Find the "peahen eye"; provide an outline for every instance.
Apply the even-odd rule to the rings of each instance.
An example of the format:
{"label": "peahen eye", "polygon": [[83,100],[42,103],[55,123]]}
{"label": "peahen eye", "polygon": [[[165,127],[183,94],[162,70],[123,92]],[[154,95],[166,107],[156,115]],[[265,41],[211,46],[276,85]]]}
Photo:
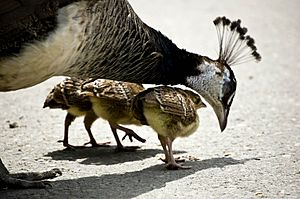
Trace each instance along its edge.
{"label": "peahen eye", "polygon": [[218,71],[216,71],[215,74],[219,76],[223,75],[222,74],[222,72]]}

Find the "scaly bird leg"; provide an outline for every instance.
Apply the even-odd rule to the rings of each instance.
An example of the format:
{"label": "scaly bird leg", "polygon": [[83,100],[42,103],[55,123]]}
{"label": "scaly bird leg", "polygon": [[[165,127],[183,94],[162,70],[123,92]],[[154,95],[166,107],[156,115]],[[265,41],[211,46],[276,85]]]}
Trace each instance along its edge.
{"label": "scaly bird leg", "polygon": [[[160,161],[161,159],[164,163],[168,163],[169,162],[168,158],[169,160],[169,153],[167,147],[167,139],[169,139],[163,136],[158,135],[158,137],[160,141],[161,145],[163,148],[165,156],[165,159],[160,158]],[[177,158],[175,159],[176,163],[185,162],[185,161],[186,160]]]}
{"label": "scaly bird leg", "polygon": [[123,127],[117,124],[110,123],[111,126],[112,124],[114,128],[121,130],[125,132],[125,136],[121,139],[124,140],[126,140],[124,139],[128,136],[131,142],[133,142],[133,139],[131,138],[134,138],[139,141],[143,143],[147,142],[146,141],[146,140],[137,135],[133,130]]}
{"label": "scaly bird leg", "polygon": [[69,113],[68,112],[65,118],[64,129],[64,139],[62,140],[57,141],[59,142],[63,142],[63,146],[69,149],[75,150],[74,149],[77,147],[72,145],[71,146],[68,142],[68,139],[69,127],[74,120],[75,120],[76,116],[74,116]]}
{"label": "scaly bird leg", "polygon": [[[120,141],[116,130],[119,129],[125,132],[126,134],[124,138],[128,135],[131,141],[132,141],[132,135],[133,137],[135,136],[131,134],[133,132],[139,139],[146,141],[142,138],[141,138],[130,129],[128,129],[124,127],[122,127],[116,124],[109,122],[110,126],[114,136],[117,143],[117,146],[116,151],[120,152],[133,151],[139,148],[139,147],[132,146],[130,147],[124,147]],[[126,133],[129,132],[132,131],[129,135]]]}
{"label": "scaly bird leg", "polygon": [[84,122],[85,128],[88,133],[90,140],[89,142],[84,144],[84,145],[91,144],[93,148],[94,147],[109,147],[110,142],[100,143],[98,144],[93,136],[92,132],[91,131],[91,127],[95,120],[99,119],[98,118],[94,112],[93,111],[89,111],[86,115],[84,119]]}
{"label": "scaly bird leg", "polygon": [[167,140],[166,140],[167,138],[163,136],[159,135],[158,134],[158,138],[164,151],[165,157],[165,159],[163,159],[161,158],[162,161],[166,163],[169,162],[169,155],[167,147]]}
{"label": "scaly bird leg", "polygon": [[43,172],[35,172],[23,173],[9,174],[8,170],[6,168],[0,158],[0,188],[45,188],[47,185],[50,186],[49,182],[45,181],[40,181],[40,180],[53,178],[62,175],[61,171],[58,169],[53,169],[49,171]]}
{"label": "scaly bird leg", "polygon": [[177,163],[173,155],[172,146],[173,140],[175,139],[172,139],[168,137],[167,136],[166,142],[167,140],[168,153],[169,151],[168,158],[169,156],[168,162],[166,168],[169,170],[187,169],[189,169],[192,167],[186,166],[182,166],[182,165]]}

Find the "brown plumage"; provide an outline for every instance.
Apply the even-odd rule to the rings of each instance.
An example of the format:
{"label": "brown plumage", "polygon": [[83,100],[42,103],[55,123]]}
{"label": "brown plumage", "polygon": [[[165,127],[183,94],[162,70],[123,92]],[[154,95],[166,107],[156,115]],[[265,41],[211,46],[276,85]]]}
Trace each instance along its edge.
{"label": "brown plumage", "polygon": [[[136,135],[132,130],[119,125],[120,124],[128,124],[141,125],[140,121],[133,117],[130,108],[131,102],[134,96],[145,89],[143,86],[139,84],[124,82],[108,80],[98,79],[84,84],[82,88],[82,95],[89,97],[92,104],[93,110],[97,116],[102,118],[108,121],[111,127],[112,132],[116,135],[116,130],[118,129],[124,131],[128,135]],[[141,142],[145,142],[145,140],[139,137],[133,136]],[[118,145],[122,144],[116,139]]]}
{"label": "brown plumage", "polygon": [[[63,144],[65,147],[72,148],[77,148],[77,146],[70,145],[68,142],[68,137],[69,127],[76,117],[84,116],[84,122],[85,128],[88,133],[90,140],[87,144],[90,143],[92,147],[101,146],[107,146],[106,143],[102,144],[98,144],[94,138],[91,131],[91,127],[94,121],[98,119],[98,116],[94,112],[92,108],[92,103],[90,100],[89,96],[82,94],[81,89],[82,85],[85,81],[80,79],[74,78],[68,78],[63,81],[55,86],[48,95],[44,103],[44,107],[55,108],[60,108],[68,112],[65,119],[65,124]],[[125,128],[111,123],[109,122],[110,125],[117,143],[117,150],[123,150],[124,148],[120,141],[115,129],[121,129]],[[129,132],[131,133],[126,134],[123,139],[127,136],[129,136],[129,138],[132,142],[132,136],[140,141],[146,141],[133,132]],[[113,86],[111,83],[112,81],[103,80],[101,86],[108,88],[112,88]],[[118,96],[120,91],[116,90],[115,96]],[[110,97],[111,93],[105,93]],[[101,117],[105,120],[106,118]]]}
{"label": "brown plumage", "polygon": [[158,87],[150,88],[138,94],[134,99],[132,105],[132,111],[135,117],[141,121],[141,123],[146,124],[153,128],[157,133],[165,154],[165,160],[167,163],[167,168],[170,169],[189,168],[181,165],[176,162],[173,156],[172,147],[172,142],[178,137],[185,137],[190,135],[195,132],[199,124],[199,118],[196,109],[207,106],[202,101],[199,95],[189,90],[185,90],[166,86],[160,86]]}

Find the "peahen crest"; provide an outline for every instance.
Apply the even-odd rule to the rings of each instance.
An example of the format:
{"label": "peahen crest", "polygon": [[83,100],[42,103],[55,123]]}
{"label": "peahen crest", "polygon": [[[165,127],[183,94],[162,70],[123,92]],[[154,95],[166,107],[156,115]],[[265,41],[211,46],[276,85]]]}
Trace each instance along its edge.
{"label": "peahen crest", "polygon": [[219,43],[219,56],[218,60],[222,63],[226,63],[228,65],[235,65],[243,63],[254,60],[259,61],[261,60],[261,55],[257,51],[257,47],[255,46],[255,42],[253,38],[246,34],[247,32],[247,28],[241,26],[241,20],[239,19],[236,21],[231,21],[225,17],[217,17],[214,21],[215,26],[216,26]]}

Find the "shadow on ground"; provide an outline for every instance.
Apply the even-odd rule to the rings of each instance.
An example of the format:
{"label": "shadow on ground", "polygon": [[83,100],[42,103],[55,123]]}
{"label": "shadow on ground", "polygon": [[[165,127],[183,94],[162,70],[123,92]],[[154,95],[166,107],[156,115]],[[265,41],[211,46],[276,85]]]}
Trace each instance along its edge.
{"label": "shadow on ground", "polygon": [[193,174],[199,171],[214,168],[221,168],[232,165],[243,164],[250,160],[254,160],[257,158],[237,160],[232,158],[223,157],[221,158],[214,158],[197,161],[189,161],[184,164],[192,166],[192,169],[187,170],[167,171],[162,164],[152,166],[138,171],[114,174],[106,174],[108,175],[85,177],[76,179],[56,181],[52,182],[52,187],[47,189],[35,190],[10,190],[0,191],[0,196],[22,198],[101,198],[121,198],[123,199],[132,198],[151,191],[155,189],[159,189],[165,187],[167,183],[172,182]]}
{"label": "shadow on ground", "polygon": [[[154,157],[159,153],[163,154],[163,150],[157,149],[139,149],[134,151],[128,152],[115,152],[115,147],[98,147],[94,148],[88,148],[72,150],[59,150],[50,152],[44,156],[50,157],[54,160],[64,160],[75,161],[79,159],[85,159],[78,163],[84,164],[105,165],[110,165],[122,163],[127,162],[143,160],[144,159]],[[175,154],[182,153],[186,153],[186,151],[174,151]]]}

